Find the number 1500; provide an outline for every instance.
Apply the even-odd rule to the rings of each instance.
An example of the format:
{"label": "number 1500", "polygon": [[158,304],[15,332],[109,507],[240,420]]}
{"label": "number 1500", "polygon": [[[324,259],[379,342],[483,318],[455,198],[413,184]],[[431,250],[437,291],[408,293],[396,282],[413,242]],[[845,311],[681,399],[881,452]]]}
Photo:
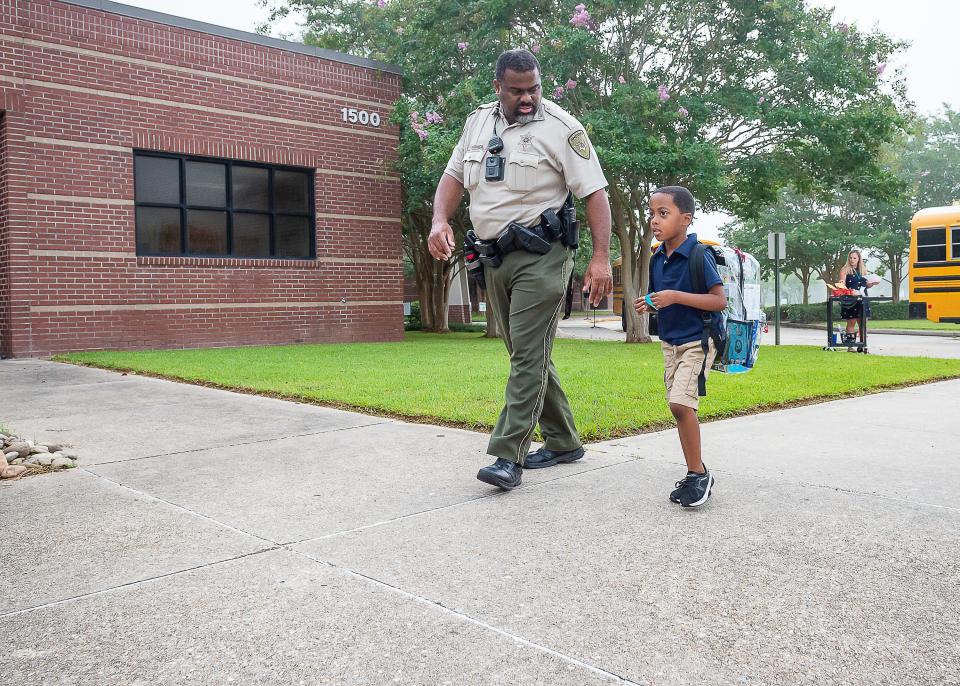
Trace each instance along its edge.
{"label": "number 1500", "polygon": [[381,118],[379,114],[375,112],[369,112],[365,110],[359,110],[352,108],[341,108],[343,122],[358,123],[365,125],[370,125],[375,127],[379,127],[381,122]]}

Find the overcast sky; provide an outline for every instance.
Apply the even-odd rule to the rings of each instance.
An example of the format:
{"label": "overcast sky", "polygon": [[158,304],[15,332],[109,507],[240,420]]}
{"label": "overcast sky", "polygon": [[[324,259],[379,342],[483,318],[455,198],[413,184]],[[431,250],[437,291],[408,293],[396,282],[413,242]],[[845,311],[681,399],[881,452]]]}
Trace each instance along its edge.
{"label": "overcast sky", "polygon": [[[889,65],[887,75],[892,74],[899,67],[903,68],[910,97],[921,113],[932,113],[939,110],[945,102],[955,109],[960,109],[960,69],[957,64],[957,42],[960,35],[960,0],[913,0],[908,3],[878,0],[807,0],[813,5],[835,8],[835,20],[857,25],[864,30],[877,26],[887,34],[910,42],[911,46]],[[267,11],[254,0],[124,0],[127,4],[251,32],[267,18]],[[727,220],[723,215],[707,215],[697,220],[696,227],[702,238],[717,238],[717,227]],[[291,19],[274,28],[273,35],[297,35],[299,31],[295,20]],[[570,0],[571,9],[579,0]]]}

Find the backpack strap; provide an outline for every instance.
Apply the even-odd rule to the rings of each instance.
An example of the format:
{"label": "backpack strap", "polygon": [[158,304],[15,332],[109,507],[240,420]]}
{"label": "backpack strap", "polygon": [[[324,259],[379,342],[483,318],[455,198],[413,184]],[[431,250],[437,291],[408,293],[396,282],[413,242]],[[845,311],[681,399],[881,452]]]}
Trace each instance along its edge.
{"label": "backpack strap", "polygon": [[[719,354],[722,341],[720,333],[713,330],[713,313],[701,310],[701,316],[703,323],[703,329],[701,339],[701,345],[704,355],[704,359],[698,377],[698,396],[702,397],[707,395],[706,388],[706,368],[709,351],[709,343],[712,337]],[[707,246],[698,242],[693,248],[688,264],[691,280],[692,292],[699,294],[704,294],[708,292],[706,287],[704,262],[706,258]]]}

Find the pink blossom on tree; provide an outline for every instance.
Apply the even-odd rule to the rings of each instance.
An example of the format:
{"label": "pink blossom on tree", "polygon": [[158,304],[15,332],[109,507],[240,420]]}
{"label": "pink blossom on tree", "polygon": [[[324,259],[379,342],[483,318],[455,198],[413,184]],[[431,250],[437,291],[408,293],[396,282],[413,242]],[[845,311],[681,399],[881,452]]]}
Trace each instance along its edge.
{"label": "pink blossom on tree", "polygon": [[565,92],[564,86],[557,86],[553,92],[553,98],[558,99],[562,98]]}
{"label": "pink blossom on tree", "polygon": [[669,91],[665,85],[659,85],[657,91],[658,98],[661,102],[665,102],[667,100],[671,98]]}
{"label": "pink blossom on tree", "polygon": [[882,76],[887,66],[887,62],[882,62],[876,65],[875,69],[877,76]]}
{"label": "pink blossom on tree", "polygon": [[567,91],[575,89],[577,85],[576,81],[572,79],[568,79],[568,80],[564,86]]}
{"label": "pink blossom on tree", "polygon": [[678,110],[678,115],[683,118],[685,118],[689,116],[689,111],[685,108],[681,106]]}
{"label": "pink blossom on tree", "polygon": [[377,7],[382,8],[386,7],[386,0],[377,0]]}
{"label": "pink blossom on tree", "polygon": [[462,52],[466,50],[469,46],[469,42],[462,41],[457,43],[457,45],[458,49]]}
{"label": "pink blossom on tree", "polygon": [[530,47],[530,51],[535,54],[539,53],[541,49],[541,46],[539,42],[535,41],[533,41]]}
{"label": "pink blossom on tree", "polygon": [[621,74],[620,76],[619,74],[618,80],[620,84],[624,84],[627,82],[626,81],[625,77]]}
{"label": "pink blossom on tree", "polygon": [[581,3],[575,6],[575,12],[572,16],[569,23],[576,27],[585,28],[589,29],[593,28],[593,21],[590,15],[587,11],[585,5]]}

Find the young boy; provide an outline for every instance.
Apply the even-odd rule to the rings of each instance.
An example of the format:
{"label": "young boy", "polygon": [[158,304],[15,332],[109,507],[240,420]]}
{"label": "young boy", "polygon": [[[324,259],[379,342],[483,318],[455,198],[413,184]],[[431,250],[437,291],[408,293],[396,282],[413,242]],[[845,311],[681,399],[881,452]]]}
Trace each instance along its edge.
{"label": "young boy", "polygon": [[[685,508],[702,506],[710,496],[715,480],[702,461],[698,416],[698,377],[704,366],[705,355],[701,343],[704,326],[702,312],[721,312],[726,306],[726,298],[714,256],[710,250],[704,251],[705,294],[693,293],[688,261],[697,242],[696,234],[686,234],[695,213],[695,200],[688,189],[678,186],[666,186],[656,190],[651,197],[651,226],[654,236],[660,243],[651,260],[650,297],[658,313],[659,336],[664,357],[666,394],[670,409],[676,420],[681,444],[688,471],[686,477],[677,483],[669,499]],[[637,312],[642,314],[651,310],[642,297],[633,303]],[[705,370],[709,370],[717,351],[710,341]]]}

